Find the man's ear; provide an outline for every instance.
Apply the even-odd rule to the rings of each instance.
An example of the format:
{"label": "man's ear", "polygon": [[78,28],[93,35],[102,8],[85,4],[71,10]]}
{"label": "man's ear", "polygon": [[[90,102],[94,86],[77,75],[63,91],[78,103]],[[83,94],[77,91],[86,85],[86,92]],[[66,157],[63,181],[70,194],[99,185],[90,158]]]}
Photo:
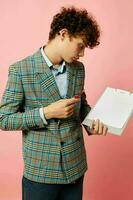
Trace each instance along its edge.
{"label": "man's ear", "polygon": [[68,31],[65,27],[63,30],[62,28],[59,32],[59,34],[61,38],[61,40],[65,40],[63,39],[69,36]]}

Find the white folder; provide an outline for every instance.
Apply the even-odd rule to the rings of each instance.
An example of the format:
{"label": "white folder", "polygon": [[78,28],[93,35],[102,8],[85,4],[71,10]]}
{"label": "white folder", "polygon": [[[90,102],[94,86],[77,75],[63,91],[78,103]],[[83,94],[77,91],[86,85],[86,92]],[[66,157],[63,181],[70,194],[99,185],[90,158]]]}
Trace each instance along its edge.
{"label": "white folder", "polygon": [[99,99],[96,104],[87,115],[82,123],[85,125],[90,126],[92,120],[94,120],[98,119],[105,124],[108,128],[108,132],[117,135],[121,135],[127,125],[128,121],[133,113],[133,93],[131,93],[128,91],[107,87]]}

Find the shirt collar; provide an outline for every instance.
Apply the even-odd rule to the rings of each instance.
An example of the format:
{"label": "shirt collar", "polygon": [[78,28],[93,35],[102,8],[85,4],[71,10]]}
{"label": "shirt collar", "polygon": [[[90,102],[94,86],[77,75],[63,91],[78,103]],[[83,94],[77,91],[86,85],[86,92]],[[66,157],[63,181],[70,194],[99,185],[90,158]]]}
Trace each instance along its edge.
{"label": "shirt collar", "polygon": [[61,73],[63,73],[64,72],[65,62],[64,60],[60,65],[60,67],[56,68],[55,69],[53,64],[49,59],[45,53],[43,49],[43,47],[41,47],[41,52],[43,56],[45,61],[46,61],[46,63],[50,69],[51,68],[53,67],[56,71],[57,70]]}

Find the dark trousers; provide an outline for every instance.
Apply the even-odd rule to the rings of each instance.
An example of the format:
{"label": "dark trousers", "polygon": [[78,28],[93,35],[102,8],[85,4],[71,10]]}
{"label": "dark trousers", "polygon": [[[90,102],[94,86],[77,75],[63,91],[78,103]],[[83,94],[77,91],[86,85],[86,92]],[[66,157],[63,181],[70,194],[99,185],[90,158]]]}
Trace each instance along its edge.
{"label": "dark trousers", "polygon": [[76,181],[75,183],[67,184],[51,184],[32,182],[34,181],[29,180],[23,176],[22,181],[22,200],[82,200],[83,182],[83,180],[84,176],[83,176]]}

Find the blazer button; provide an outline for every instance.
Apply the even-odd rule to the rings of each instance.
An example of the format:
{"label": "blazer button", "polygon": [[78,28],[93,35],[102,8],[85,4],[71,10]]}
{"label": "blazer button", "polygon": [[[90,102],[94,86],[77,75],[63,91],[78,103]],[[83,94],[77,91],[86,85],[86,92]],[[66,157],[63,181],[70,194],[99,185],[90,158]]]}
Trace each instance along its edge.
{"label": "blazer button", "polygon": [[61,141],[61,145],[62,147],[65,143],[66,142]]}
{"label": "blazer button", "polygon": [[80,139],[80,137],[77,137],[78,142]]}
{"label": "blazer button", "polygon": [[61,122],[59,119],[57,123],[58,125],[58,127],[61,123]]}

